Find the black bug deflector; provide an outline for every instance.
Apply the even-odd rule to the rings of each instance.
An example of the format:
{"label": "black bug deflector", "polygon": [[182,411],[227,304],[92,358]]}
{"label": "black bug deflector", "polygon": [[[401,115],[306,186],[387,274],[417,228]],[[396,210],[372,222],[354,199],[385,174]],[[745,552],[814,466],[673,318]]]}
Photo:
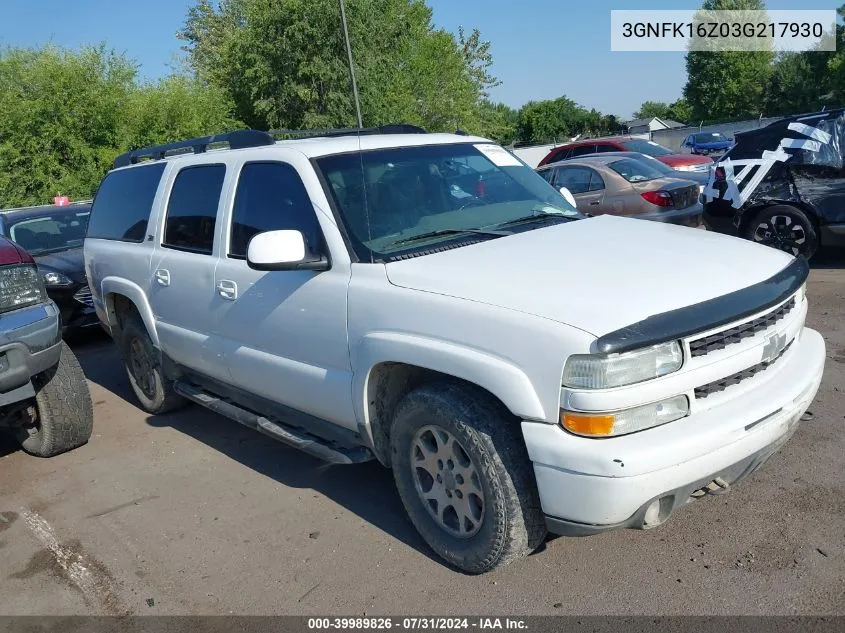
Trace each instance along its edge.
{"label": "black bug deflector", "polygon": [[804,258],[796,258],[788,266],[772,277],[755,285],[703,302],[652,316],[639,322],[599,337],[597,341],[597,351],[603,353],[619,353],[682,338],[754,315],[785,300],[800,288],[809,275],[809,266]]}

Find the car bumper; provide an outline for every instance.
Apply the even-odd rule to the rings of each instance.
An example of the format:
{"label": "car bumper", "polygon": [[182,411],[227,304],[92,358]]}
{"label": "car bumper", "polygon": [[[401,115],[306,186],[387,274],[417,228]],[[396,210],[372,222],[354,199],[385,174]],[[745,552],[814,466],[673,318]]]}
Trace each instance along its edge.
{"label": "car bumper", "polygon": [[[654,443],[666,442],[661,457],[642,471],[626,476],[608,469],[609,463],[624,468],[626,440],[636,435],[585,441],[602,443],[602,458],[591,462],[589,468],[572,468],[572,445],[564,440],[572,437],[559,426],[533,422],[522,422],[523,435],[532,460],[543,509],[550,532],[568,535],[588,535],[620,527],[647,528],[664,522],[674,510],[694,500],[713,481],[729,486],[755,470],[789,439],[818,390],[824,365],[825,347],[822,337],[814,330],[804,329],[786,365],[768,381],[736,398],[684,419],[699,428],[713,429],[717,420],[732,419],[738,422],[718,440],[717,449],[701,450],[702,440],[693,434],[671,443],[661,436],[662,427],[643,432],[652,434]],[[646,522],[646,511],[657,502],[659,520]]]}
{"label": "car bumper", "polygon": [[738,236],[739,231],[734,220],[734,216],[733,209],[729,207],[729,213],[725,213],[723,209],[721,214],[716,214],[711,211],[709,206],[705,206],[702,218],[704,224],[708,230],[720,233],[734,236]]}
{"label": "car bumper", "polygon": [[48,295],[54,301],[60,312],[63,329],[70,330],[98,325],[99,321],[96,313],[88,286],[84,284],[77,284],[70,288],[48,288]]}
{"label": "car bumper", "polygon": [[698,227],[702,222],[702,214],[703,208],[700,203],[684,209],[679,209],[673,210],[652,212],[630,216],[634,218],[639,219],[679,225],[685,226]]}
{"label": "car bumper", "polygon": [[34,396],[35,392],[31,382],[32,377],[41,373],[58,363],[61,352],[61,337],[59,312],[54,303],[51,302],[10,312],[0,315],[0,406],[5,406]]}

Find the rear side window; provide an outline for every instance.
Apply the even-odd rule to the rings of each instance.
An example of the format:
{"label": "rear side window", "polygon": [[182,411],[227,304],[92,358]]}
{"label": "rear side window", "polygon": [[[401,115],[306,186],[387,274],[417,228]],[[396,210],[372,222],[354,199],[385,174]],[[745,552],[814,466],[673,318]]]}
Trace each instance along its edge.
{"label": "rear side window", "polygon": [[214,164],[189,167],[182,169],[177,176],[173,185],[167,210],[163,246],[201,254],[212,254],[217,212],[226,169],[225,165]]}
{"label": "rear side window", "polygon": [[149,217],[154,199],[165,167],[165,163],[158,163],[145,166],[136,167],[110,172],[102,181],[95,197],[88,226],[87,237],[134,242],[142,242],[145,236]]}
{"label": "rear side window", "polygon": [[572,149],[571,157],[586,155],[596,153],[596,145],[590,144],[576,147]]}
{"label": "rear side window", "polygon": [[288,164],[277,162],[246,163],[241,171],[235,197],[229,249],[230,257],[245,258],[249,241],[255,234],[273,230],[299,230],[303,235],[309,248],[314,249],[321,245],[321,234],[316,216],[305,186],[295,168]]}

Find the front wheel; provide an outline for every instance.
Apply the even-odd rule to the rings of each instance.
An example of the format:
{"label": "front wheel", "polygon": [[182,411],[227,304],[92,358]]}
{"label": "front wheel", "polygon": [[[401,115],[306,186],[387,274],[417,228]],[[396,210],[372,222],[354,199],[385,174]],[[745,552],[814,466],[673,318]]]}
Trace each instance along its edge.
{"label": "front wheel", "polygon": [[818,248],[818,239],[816,230],[812,222],[804,212],[798,208],[786,205],[775,205],[759,212],[753,219],[746,230],[746,236],[749,240],[784,251],[796,257],[811,258]]}
{"label": "front wheel", "polygon": [[444,560],[467,573],[483,573],[504,565],[531,552],[543,542],[546,529],[532,468],[517,420],[498,403],[480,390],[460,384],[440,383],[422,387],[408,394],[397,408],[391,433],[392,465],[397,488],[410,519],[427,544]]}
{"label": "front wheel", "polygon": [[56,366],[33,378],[33,385],[36,391],[35,406],[27,409],[29,421],[21,426],[18,432],[23,450],[30,454],[42,457],[51,457],[87,443],[92,433],[93,423],[93,408],[87,381],[77,359],[66,343],[62,340],[60,360]]}

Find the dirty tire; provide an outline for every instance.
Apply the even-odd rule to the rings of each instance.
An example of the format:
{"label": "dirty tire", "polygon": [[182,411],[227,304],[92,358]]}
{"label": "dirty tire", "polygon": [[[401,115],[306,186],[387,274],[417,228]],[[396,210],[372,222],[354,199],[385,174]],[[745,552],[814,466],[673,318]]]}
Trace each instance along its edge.
{"label": "dirty tire", "polygon": [[[178,409],[186,404],[186,400],[175,392],[173,382],[165,377],[161,367],[160,358],[139,315],[133,314],[123,322],[120,334],[120,351],[126,366],[128,379],[135,395],[144,410],[152,414],[162,414]],[[132,359],[135,354],[143,356],[142,363],[147,365],[142,377],[135,376]]]}
{"label": "dirty tire", "polygon": [[745,238],[781,250],[795,256],[799,256],[809,260],[817,251],[819,244],[818,236],[814,223],[801,209],[788,205],[774,205],[763,209],[750,221],[745,231]]}
{"label": "dirty tire", "polygon": [[[392,466],[398,491],[410,519],[428,545],[443,559],[458,569],[471,574],[483,573],[505,565],[534,551],[544,540],[546,528],[532,467],[523,439],[519,421],[487,393],[468,385],[457,382],[426,385],[407,394],[397,407],[391,431]],[[484,495],[484,512],[480,528],[469,538],[457,537],[442,527],[429,512],[417,490],[415,470],[411,465],[411,451],[417,432],[430,425],[442,428],[455,438],[472,461]]]}
{"label": "dirty tire", "polygon": [[30,454],[42,457],[50,457],[83,445],[90,439],[93,426],[93,408],[87,381],[77,359],[66,343],[62,340],[60,359],[56,366],[33,378],[33,385],[36,391],[35,399],[38,418],[35,428],[25,432],[21,442],[23,450]]}

